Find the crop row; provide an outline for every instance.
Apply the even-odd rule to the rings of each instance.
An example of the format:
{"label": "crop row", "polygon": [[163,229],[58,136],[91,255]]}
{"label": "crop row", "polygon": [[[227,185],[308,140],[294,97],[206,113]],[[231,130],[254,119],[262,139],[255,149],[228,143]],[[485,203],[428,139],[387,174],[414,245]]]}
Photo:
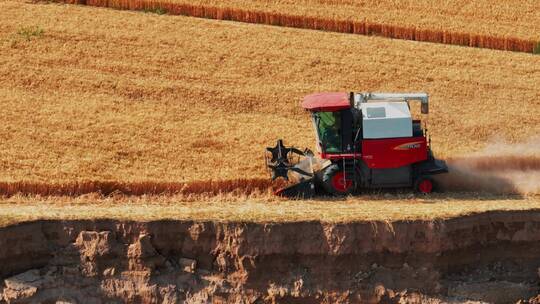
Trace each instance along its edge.
{"label": "crop row", "polygon": [[241,195],[248,195],[256,193],[267,193],[272,187],[271,181],[267,179],[240,179],[236,180],[210,181],[200,181],[185,183],[163,182],[118,182],[98,181],[78,182],[59,184],[54,184],[30,182],[0,182],[0,195],[5,196],[10,196],[18,194],[29,195],[52,196],[75,196],[93,193],[99,193],[103,195],[109,195],[117,193],[127,195],[153,195],[170,194],[193,195],[203,194],[206,195],[216,195],[230,193]]}
{"label": "crop row", "polygon": [[195,5],[163,1],[145,0],[63,0],[69,3],[128,10],[157,11],[175,15],[180,15],[212,19],[271,25],[345,33],[379,36],[388,38],[410,40],[455,45],[502,50],[532,53],[540,53],[540,42],[508,37],[500,37],[438,30],[420,29],[413,27],[406,27],[362,21],[343,20],[284,14],[275,12],[252,11],[240,9]]}

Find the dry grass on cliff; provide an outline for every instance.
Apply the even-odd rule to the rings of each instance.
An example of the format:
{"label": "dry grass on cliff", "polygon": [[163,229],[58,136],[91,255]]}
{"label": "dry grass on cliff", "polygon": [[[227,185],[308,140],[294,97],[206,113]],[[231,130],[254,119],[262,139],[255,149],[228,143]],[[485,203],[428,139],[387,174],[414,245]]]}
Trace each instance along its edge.
{"label": "dry grass on cliff", "polygon": [[520,0],[502,1],[478,0],[471,1],[457,0],[435,2],[427,0],[394,1],[390,0],[345,1],[295,0],[276,1],[258,0],[167,0],[166,2],[234,8],[271,12],[276,12],[304,16],[345,20],[365,21],[431,30],[442,30],[480,34],[503,37],[509,36],[540,41],[540,3],[535,0],[518,1]]}
{"label": "dry grass on cliff", "polygon": [[[291,29],[224,22],[76,6],[2,1],[0,5],[0,122],[0,180],[8,183],[31,182],[61,184],[92,182],[158,183],[261,178],[267,178],[263,165],[262,150],[279,138],[301,147],[313,145],[313,135],[307,115],[299,107],[298,102],[303,95],[316,91],[362,90],[371,91],[429,91],[432,97],[430,124],[434,150],[441,156],[458,156],[481,148],[492,136],[507,138],[511,143],[525,140],[540,132],[540,57],[532,55]],[[31,26],[43,29],[42,35],[27,38],[21,36],[20,29]]]}
{"label": "dry grass on cliff", "polygon": [[339,222],[373,221],[424,220],[444,219],[491,211],[540,210],[540,196],[521,197],[511,196],[476,197],[470,194],[436,195],[429,198],[400,194],[349,198],[338,200],[325,199],[312,201],[288,201],[259,195],[240,197],[233,195],[222,195],[218,197],[183,196],[163,197],[150,196],[142,197],[132,197],[116,196],[104,197],[93,195],[77,197],[26,197],[16,196],[0,200],[0,227],[26,221],[45,219],[49,220],[100,219],[132,220],[141,221],[166,220],[181,220],[235,222],[283,222],[306,221]]}

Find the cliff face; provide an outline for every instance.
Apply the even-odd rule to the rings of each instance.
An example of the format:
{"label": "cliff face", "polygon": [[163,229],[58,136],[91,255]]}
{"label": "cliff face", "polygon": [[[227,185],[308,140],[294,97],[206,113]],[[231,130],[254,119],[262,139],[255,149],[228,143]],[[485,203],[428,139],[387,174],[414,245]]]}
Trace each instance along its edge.
{"label": "cliff face", "polygon": [[0,277],[4,279],[0,289],[0,302],[15,303],[54,303],[58,301],[73,303],[183,303],[359,303],[438,302],[450,300],[471,300],[505,303],[531,298],[538,293],[538,268],[540,264],[540,212],[497,212],[438,221],[332,223],[310,222],[278,223],[225,223],[174,221],[140,222],[122,222],[110,220],[90,221],[40,221],[25,223],[0,229]]}

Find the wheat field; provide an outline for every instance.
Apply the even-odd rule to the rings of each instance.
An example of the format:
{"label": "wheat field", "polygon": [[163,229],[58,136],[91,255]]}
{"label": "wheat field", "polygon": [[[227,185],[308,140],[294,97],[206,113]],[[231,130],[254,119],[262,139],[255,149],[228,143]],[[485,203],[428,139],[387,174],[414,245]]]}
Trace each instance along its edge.
{"label": "wheat field", "polygon": [[[373,0],[359,1],[347,0],[343,1],[329,0],[285,0],[279,1],[257,0],[164,0],[168,2],[193,5],[213,6],[223,8],[237,8],[254,11],[282,13],[309,17],[328,18],[347,20],[364,21],[430,30],[443,30],[461,33],[472,33],[493,36],[503,37],[507,36],[540,41],[540,2],[533,0],[517,1],[519,0],[501,1],[478,0],[470,1],[462,0],[440,1],[435,3],[428,0],[385,0],[381,1]],[[112,3],[135,0],[107,0]],[[102,0],[86,0],[90,1],[104,1]]]}
{"label": "wheat field", "polygon": [[60,196],[54,197],[24,196],[14,196],[0,200],[0,227],[22,222],[37,220],[83,220],[101,219],[142,221],[173,220],[232,222],[283,222],[316,221],[331,223],[342,223],[364,221],[409,221],[418,220],[429,221],[446,219],[481,213],[528,210],[533,211],[540,211],[540,202],[537,197],[496,196],[479,199],[473,196],[460,194],[454,195],[435,195],[429,198],[417,197],[407,194],[386,194],[346,198],[303,201],[290,201],[262,196],[246,196],[226,195],[203,198],[199,197],[193,198],[182,196],[145,196],[135,197],[115,196],[103,197],[92,195],[73,197]]}
{"label": "wheat field", "polygon": [[[428,91],[431,96],[430,130],[436,154],[442,157],[456,157],[480,150],[491,138],[503,138],[511,143],[525,141],[540,132],[540,56],[451,46],[265,26],[56,4],[33,4],[16,1],[2,1],[0,5],[0,122],[0,182],[13,183],[69,184],[78,182],[169,183],[268,178],[263,163],[263,150],[280,138],[299,147],[313,147],[314,137],[308,117],[298,106],[303,95],[319,91]],[[24,35],[26,28],[41,28],[42,34]]]}
{"label": "wheat field", "polygon": [[[274,4],[274,9],[270,6],[265,6],[264,10],[253,6],[253,2],[249,2],[245,6],[233,1],[221,3],[194,3],[182,1],[140,0],[62,0],[66,3],[135,11],[152,12],[159,14],[179,15],[210,19],[279,26],[307,29],[390,38],[484,48],[531,53],[540,53],[540,40],[518,38],[512,34],[505,35],[497,34],[489,34],[469,28],[468,32],[452,27],[438,26],[446,22],[440,22],[435,26],[418,26],[419,22],[409,24],[401,22],[397,23],[376,16],[370,19],[366,19],[366,14],[360,13],[361,18],[348,18],[333,14],[334,10],[341,10],[343,3],[339,5],[335,2],[329,3],[324,15],[314,15],[307,12],[300,13],[297,6],[301,4],[303,8],[311,8],[310,3],[296,4],[291,11],[281,3]],[[480,7],[484,11],[490,11],[489,7]],[[400,8],[401,13],[408,11],[404,8]],[[378,7],[372,3],[369,8]],[[453,12],[461,16],[463,12]],[[498,22],[493,15],[493,20],[488,20]],[[358,9],[348,8],[354,11]],[[437,4],[438,9],[442,8]]]}

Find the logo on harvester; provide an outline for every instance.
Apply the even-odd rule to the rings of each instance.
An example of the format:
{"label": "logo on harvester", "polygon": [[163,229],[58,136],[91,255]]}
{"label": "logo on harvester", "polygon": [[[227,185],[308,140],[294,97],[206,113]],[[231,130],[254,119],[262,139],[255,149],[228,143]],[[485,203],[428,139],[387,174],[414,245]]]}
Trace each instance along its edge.
{"label": "logo on harvester", "polygon": [[418,142],[413,142],[405,143],[395,147],[394,150],[404,150],[417,149],[421,147],[422,141],[416,141]]}

